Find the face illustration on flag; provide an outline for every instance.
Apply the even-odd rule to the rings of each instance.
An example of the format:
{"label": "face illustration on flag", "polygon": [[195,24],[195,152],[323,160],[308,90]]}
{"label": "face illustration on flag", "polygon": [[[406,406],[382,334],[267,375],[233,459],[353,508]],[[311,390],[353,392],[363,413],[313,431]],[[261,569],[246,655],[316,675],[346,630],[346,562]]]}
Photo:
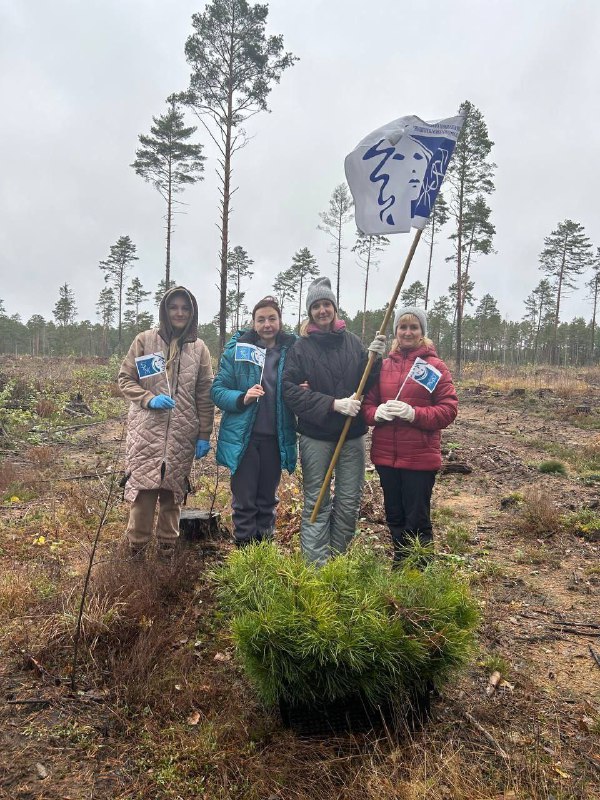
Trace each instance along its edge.
{"label": "face illustration on flag", "polygon": [[135,362],[139,378],[142,379],[150,377],[165,372],[166,369],[164,356],[162,352],[158,352],[135,358]]}
{"label": "face illustration on flag", "polygon": [[356,226],[365,234],[372,235],[406,232],[412,227],[424,229],[438,194],[465,117],[459,116],[427,123],[414,115],[402,117],[374,131],[364,138],[345,159],[345,172],[355,203]]}
{"label": "face illustration on flag", "polygon": [[266,350],[250,343],[236,343],[235,350],[235,361],[247,361],[254,364],[262,368],[264,365]]}
{"label": "face illustration on flag", "polygon": [[434,391],[441,377],[441,372],[436,368],[417,356],[409,374],[411,378],[421,385],[431,393]]}

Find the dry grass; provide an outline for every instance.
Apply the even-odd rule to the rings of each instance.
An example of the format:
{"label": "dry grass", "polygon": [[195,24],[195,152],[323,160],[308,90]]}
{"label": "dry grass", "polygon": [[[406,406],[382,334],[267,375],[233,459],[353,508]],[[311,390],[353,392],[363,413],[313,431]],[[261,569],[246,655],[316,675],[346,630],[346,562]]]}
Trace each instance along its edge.
{"label": "dry grass", "polygon": [[532,392],[537,392],[541,389],[549,389],[555,394],[565,399],[575,399],[586,396],[600,387],[600,367],[574,367],[566,368],[545,366],[536,368],[529,366],[513,367],[491,364],[468,363],[464,365],[461,386],[468,387],[485,385],[491,389],[503,392],[509,392],[516,388],[523,388]]}
{"label": "dry grass", "polygon": [[548,494],[541,487],[533,486],[523,492],[523,501],[516,516],[516,528],[520,533],[537,538],[545,538],[553,535],[561,530],[561,519],[559,510]]}
{"label": "dry grass", "polygon": [[[0,638],[8,690],[21,697],[48,696],[57,700],[46,709],[4,706],[0,711],[3,751],[0,770],[0,795],[58,799],[93,796],[101,800],[188,800],[446,800],[590,800],[599,796],[596,768],[577,753],[597,753],[591,740],[575,727],[578,714],[554,716],[540,680],[530,692],[515,659],[515,692],[499,701],[486,698],[481,669],[474,668],[434,704],[434,717],[425,729],[409,735],[375,734],[324,739],[301,739],[283,728],[277,713],[263,709],[239,668],[213,602],[205,564],[184,555],[171,569],[150,560],[139,566],[127,561],[118,547],[128,509],[117,503],[104,530],[84,617],[78,683],[82,698],[71,695],[64,680],[69,678],[75,622],[88,553],[106,487],[101,481],[41,483],[38,474],[58,461],[48,448],[35,446],[26,451],[27,464],[0,463],[0,491],[10,486],[39,487],[39,500],[4,506],[0,520]],[[501,390],[551,388],[558,396],[586,397],[600,381],[600,371],[509,371],[465,365],[465,381]],[[539,557],[539,540],[560,531],[559,514],[551,497],[534,487],[525,494],[523,506],[510,509],[511,520],[522,537],[523,559]],[[289,547],[291,532],[297,530],[302,501],[297,474],[283,481],[278,539]],[[70,381],[75,360],[11,359],[7,369],[12,376],[45,372],[55,381]],[[506,574],[493,559],[477,560],[483,579],[478,591],[513,595],[513,584],[502,589]],[[600,436],[581,447],[581,465],[570,451],[555,454],[588,470],[600,457]],[[94,470],[90,449],[77,451],[69,445],[63,454],[70,473]],[[32,669],[14,658],[25,649],[64,683],[59,688]],[[445,529],[467,523],[449,507],[436,508],[436,524]],[[510,756],[506,762],[464,715],[467,708]],[[365,512],[382,514],[376,477],[365,492]],[[203,463],[197,504],[211,497],[215,479]],[[222,473],[215,508],[224,513],[229,503],[228,478]],[[52,769],[47,780],[31,779],[31,767],[38,761]],[[205,557],[219,561],[228,544],[207,543]],[[482,639],[484,647],[499,648],[496,629]],[[503,601],[485,613],[513,613]]]}

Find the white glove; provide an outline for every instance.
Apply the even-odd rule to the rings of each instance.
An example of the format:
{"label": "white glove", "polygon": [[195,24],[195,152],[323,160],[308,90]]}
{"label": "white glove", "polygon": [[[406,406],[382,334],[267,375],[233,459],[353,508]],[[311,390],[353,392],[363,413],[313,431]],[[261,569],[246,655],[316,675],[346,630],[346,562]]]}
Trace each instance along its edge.
{"label": "white glove", "polygon": [[385,404],[388,412],[393,416],[409,422],[413,422],[415,415],[415,411],[413,407],[403,401],[395,400],[390,400]]}
{"label": "white glove", "polygon": [[361,404],[360,400],[349,397],[350,398],[336,399],[334,400],[333,407],[334,411],[350,417],[356,417],[360,410]]}
{"label": "white glove", "polygon": [[371,352],[378,356],[383,357],[385,353],[386,345],[386,336],[382,334],[377,333],[373,341],[369,345],[367,349]]}
{"label": "white glove", "polygon": [[391,421],[394,419],[394,415],[387,409],[387,404],[383,403],[378,406],[375,413],[374,417],[375,421]]}

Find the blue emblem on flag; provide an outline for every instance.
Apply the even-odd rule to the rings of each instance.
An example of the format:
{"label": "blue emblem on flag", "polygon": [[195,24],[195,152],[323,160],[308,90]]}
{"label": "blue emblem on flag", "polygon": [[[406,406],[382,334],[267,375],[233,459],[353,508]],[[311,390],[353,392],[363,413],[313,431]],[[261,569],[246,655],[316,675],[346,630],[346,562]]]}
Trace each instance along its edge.
{"label": "blue emblem on flag", "polygon": [[250,343],[236,343],[234,361],[246,361],[254,364],[262,368],[264,365],[266,350]]}
{"label": "blue emblem on flag", "polygon": [[162,352],[160,352],[134,358],[138,374],[140,379],[151,377],[158,374],[164,373],[166,368],[164,356]]}
{"label": "blue emblem on flag", "polygon": [[346,177],[355,202],[356,225],[364,234],[382,234],[408,232],[412,227],[423,229],[431,213],[465,118],[460,116],[428,122],[412,115],[399,118],[373,131],[361,141],[345,160]]}
{"label": "blue emblem on flag", "polygon": [[431,393],[434,391],[441,377],[441,372],[437,369],[421,358],[417,357],[413,366],[409,374],[411,378],[421,385]]}

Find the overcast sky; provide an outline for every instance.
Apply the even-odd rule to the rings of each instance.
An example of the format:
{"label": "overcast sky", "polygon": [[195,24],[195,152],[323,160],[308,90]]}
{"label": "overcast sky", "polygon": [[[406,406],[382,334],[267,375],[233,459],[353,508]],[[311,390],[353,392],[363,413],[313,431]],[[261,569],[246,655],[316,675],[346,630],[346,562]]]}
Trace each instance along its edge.
{"label": "overcast sky", "polygon": [[[253,140],[235,156],[234,179],[239,188],[233,202],[230,246],[242,245],[255,261],[255,275],[246,295],[250,305],[271,290],[273,278],[304,245],[316,255],[322,274],[335,275],[327,237],[316,228],[335,186],[344,179],[343,158],[371,130],[402,115],[416,114],[427,120],[454,115],[465,98],[481,109],[495,145],[496,191],[491,199],[495,255],[480,258],[472,271],[477,299],[491,292],[505,317],[521,319],[524,299],[539,281],[538,258],[545,237],[566,217],[582,223],[595,246],[600,245],[597,180],[600,148],[600,3],[595,0],[398,0],[380,4],[358,0],[272,0],[267,30],[284,36],[285,47],[300,58],[269,95],[271,113],[255,116],[246,127]],[[9,314],[20,313],[24,321],[36,312],[50,319],[60,284],[69,283],[74,291],[80,318],[96,320],[95,304],[105,281],[98,265],[120,235],[129,235],[138,248],[137,276],[152,291],[164,274],[164,204],[158,193],[131,170],[139,133],[148,133],[152,117],[166,112],[165,97],[187,87],[189,72],[183,50],[193,15],[203,4],[187,0],[0,0],[0,157],[0,296]],[[200,126],[196,138],[205,145],[205,180],[184,193],[187,213],[178,217],[172,245],[172,276],[198,295],[201,322],[210,320],[218,309],[218,203],[215,150]],[[392,293],[411,238],[397,234],[371,283],[369,307],[381,307]],[[362,306],[362,275],[350,251],[356,229],[347,225],[340,304],[353,315]],[[434,300],[455,280],[443,257],[449,250],[441,243],[432,280]],[[564,302],[564,319],[592,313],[583,289]],[[407,283],[425,278],[426,251],[424,246],[411,267]]]}

